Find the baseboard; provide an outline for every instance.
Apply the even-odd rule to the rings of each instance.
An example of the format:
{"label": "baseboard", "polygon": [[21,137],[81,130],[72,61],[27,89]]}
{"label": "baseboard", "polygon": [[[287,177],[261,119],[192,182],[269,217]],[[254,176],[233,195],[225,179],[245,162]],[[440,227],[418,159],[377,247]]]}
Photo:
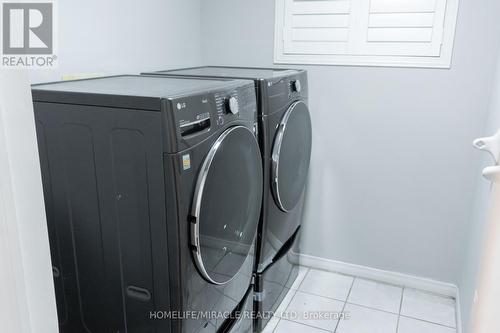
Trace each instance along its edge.
{"label": "baseboard", "polygon": [[459,290],[457,286],[453,284],[416,276],[359,265],[318,257],[290,252],[287,259],[295,264],[339,273],[378,281],[404,287],[418,289],[432,293],[455,298],[456,306],[457,333],[462,333]]}

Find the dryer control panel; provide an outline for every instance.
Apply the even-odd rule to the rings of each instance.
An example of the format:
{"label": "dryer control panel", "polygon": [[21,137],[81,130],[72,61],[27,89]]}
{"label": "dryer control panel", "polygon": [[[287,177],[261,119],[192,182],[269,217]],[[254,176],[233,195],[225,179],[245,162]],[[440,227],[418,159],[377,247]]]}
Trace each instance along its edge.
{"label": "dryer control panel", "polygon": [[268,103],[267,114],[265,115],[269,115],[275,112],[280,112],[285,108],[295,101],[300,100],[307,101],[308,97],[308,87],[307,74],[304,70],[293,74],[267,80],[262,87],[262,90],[265,90],[265,93],[268,98],[266,102]]}
{"label": "dryer control panel", "polygon": [[171,142],[172,148],[176,151],[185,149],[205,139],[216,132],[234,124],[241,124],[257,129],[256,123],[257,119],[257,108],[255,90],[253,82],[249,81],[233,81],[241,83],[223,90],[212,91],[185,96],[181,96],[170,100],[170,113],[166,116],[171,118],[170,124],[174,124],[177,127],[170,129],[176,133],[176,142]]}

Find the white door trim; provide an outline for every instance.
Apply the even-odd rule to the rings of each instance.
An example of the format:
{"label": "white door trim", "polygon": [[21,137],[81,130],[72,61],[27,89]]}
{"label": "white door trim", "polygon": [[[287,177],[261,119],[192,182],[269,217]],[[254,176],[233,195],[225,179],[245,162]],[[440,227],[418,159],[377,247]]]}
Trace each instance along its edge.
{"label": "white door trim", "polygon": [[0,74],[0,248],[0,301],[0,323],[2,323],[2,331],[25,333],[52,333],[58,331],[56,306],[44,205],[32,102],[27,74],[19,70],[2,70]]}

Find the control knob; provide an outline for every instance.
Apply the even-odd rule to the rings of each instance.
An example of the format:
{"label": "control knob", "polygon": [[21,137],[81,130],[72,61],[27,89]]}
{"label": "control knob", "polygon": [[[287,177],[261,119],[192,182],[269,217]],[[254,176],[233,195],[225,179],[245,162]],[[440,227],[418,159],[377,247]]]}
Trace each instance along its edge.
{"label": "control knob", "polygon": [[291,88],[293,92],[297,92],[300,93],[301,91],[301,84],[299,80],[294,80],[296,81],[291,81]]}
{"label": "control knob", "polygon": [[234,97],[227,98],[226,101],[226,107],[228,111],[228,113],[231,113],[235,115],[239,113],[239,104],[237,98],[233,96]]}

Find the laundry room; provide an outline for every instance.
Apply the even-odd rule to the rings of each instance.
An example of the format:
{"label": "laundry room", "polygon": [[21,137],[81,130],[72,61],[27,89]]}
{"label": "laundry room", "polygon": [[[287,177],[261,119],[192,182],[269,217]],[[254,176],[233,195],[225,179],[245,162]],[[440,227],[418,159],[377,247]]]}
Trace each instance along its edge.
{"label": "laundry room", "polygon": [[134,1],[0,0],[0,260],[0,333],[296,333],[500,333],[500,125],[500,2],[493,0],[164,0]]}

